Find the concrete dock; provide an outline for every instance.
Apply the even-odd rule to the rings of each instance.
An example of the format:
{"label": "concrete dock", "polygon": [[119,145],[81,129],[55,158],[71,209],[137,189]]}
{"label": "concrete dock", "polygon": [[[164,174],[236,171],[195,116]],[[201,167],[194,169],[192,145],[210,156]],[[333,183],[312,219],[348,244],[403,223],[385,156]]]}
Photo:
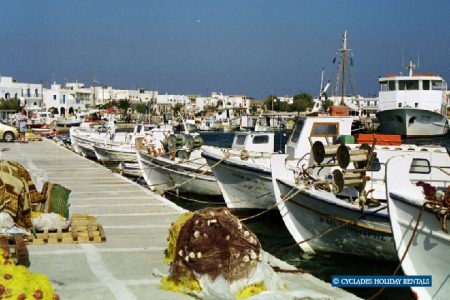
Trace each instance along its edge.
{"label": "concrete dock", "polygon": [[[183,294],[164,291],[159,288],[159,278],[152,275],[155,269],[168,274],[168,267],[164,262],[164,253],[167,243],[166,239],[170,225],[184,210],[166,199],[94,162],[84,158],[49,140],[38,142],[31,142],[27,144],[11,143],[0,143],[0,158],[19,162],[29,170],[39,191],[44,181],[59,183],[72,190],[70,197],[70,209],[72,213],[80,213],[94,215],[105,230],[107,239],[106,243],[94,244],[71,244],[29,245],[31,272],[47,274],[55,289],[62,299],[194,299]],[[308,274],[285,274],[299,284],[298,289],[311,289],[317,292],[309,299],[356,299],[356,297],[319,280]]]}

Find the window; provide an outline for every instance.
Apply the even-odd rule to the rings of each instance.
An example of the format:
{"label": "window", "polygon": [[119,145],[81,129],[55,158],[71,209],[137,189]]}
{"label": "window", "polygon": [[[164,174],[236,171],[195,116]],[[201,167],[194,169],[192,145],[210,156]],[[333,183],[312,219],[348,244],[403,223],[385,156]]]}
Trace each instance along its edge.
{"label": "window", "polygon": [[398,103],[398,107],[401,108],[402,107],[402,103]]}
{"label": "window", "polygon": [[265,144],[269,142],[269,136],[265,135],[261,136],[255,136],[253,139],[253,144]]}
{"label": "window", "polygon": [[418,103],[415,103],[415,108],[417,108],[418,107]]}
{"label": "window", "polygon": [[409,90],[418,90],[419,88],[419,81],[417,80],[408,80],[410,81],[406,81],[406,89]]}
{"label": "window", "polygon": [[417,80],[402,80],[400,81],[399,82],[399,90],[418,90],[419,85],[419,81]]}
{"label": "window", "polygon": [[380,91],[388,91],[388,82],[386,81],[382,81],[384,82],[380,82]]}
{"label": "window", "polygon": [[428,80],[423,80],[422,84],[423,86],[423,90],[430,90],[430,81]]}
{"label": "window", "polygon": [[38,89],[35,89],[35,96],[38,97],[39,95]]}
{"label": "window", "polygon": [[31,97],[31,90],[29,87],[27,90],[27,97]]}
{"label": "window", "polygon": [[395,91],[396,89],[396,81],[389,81],[388,83],[389,87],[389,91]]}
{"label": "window", "polygon": [[444,90],[444,85],[442,81],[438,80],[433,80],[432,83],[432,90]]}
{"label": "window", "polygon": [[313,126],[310,136],[314,137],[315,136],[334,136],[338,134],[339,123],[315,123]]}
{"label": "window", "polygon": [[369,171],[377,172],[381,170],[381,165],[379,160],[378,157],[374,156],[372,159],[372,162],[368,170]]}
{"label": "window", "polygon": [[244,145],[245,139],[246,139],[246,135],[238,135],[236,139],[236,144],[239,145]]}
{"label": "window", "polygon": [[55,95],[53,95],[53,100],[56,100],[57,98],[57,96]]}
{"label": "window", "polygon": [[430,174],[431,170],[430,163],[427,159],[414,158],[411,164],[410,168],[409,173],[428,174]]}
{"label": "window", "polygon": [[304,121],[302,120],[298,120],[294,129],[294,130],[291,135],[290,140],[292,142],[297,142],[299,138],[301,132],[304,124]]}

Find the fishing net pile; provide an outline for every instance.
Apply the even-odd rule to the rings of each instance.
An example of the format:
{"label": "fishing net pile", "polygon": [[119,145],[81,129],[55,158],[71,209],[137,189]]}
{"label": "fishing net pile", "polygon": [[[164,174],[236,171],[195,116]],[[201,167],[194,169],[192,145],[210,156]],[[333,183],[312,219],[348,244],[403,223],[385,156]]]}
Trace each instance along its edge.
{"label": "fishing net pile", "polygon": [[243,224],[225,208],[207,208],[194,212],[190,212],[183,215],[169,229],[168,247],[165,261],[171,265],[170,275],[162,279],[162,288],[195,295],[204,299],[226,299],[247,298],[268,290],[274,290],[283,287],[277,275],[263,260],[262,249],[257,237]]}
{"label": "fishing net pile", "polygon": [[48,300],[59,299],[59,295],[55,294],[51,284],[46,275],[42,274],[35,274],[28,271],[28,269],[23,266],[18,266],[14,264],[14,260],[10,258],[9,253],[0,248],[0,299],[43,299]]}
{"label": "fishing net pile", "polygon": [[39,230],[46,228],[50,230],[58,228],[58,227],[63,229],[69,226],[69,222],[65,220],[69,215],[69,205],[68,198],[71,191],[57,184],[45,183],[41,192],[38,191],[32,180],[30,173],[20,164],[12,161],[4,160],[0,160],[0,234],[8,235],[17,233],[28,234],[33,227]]}

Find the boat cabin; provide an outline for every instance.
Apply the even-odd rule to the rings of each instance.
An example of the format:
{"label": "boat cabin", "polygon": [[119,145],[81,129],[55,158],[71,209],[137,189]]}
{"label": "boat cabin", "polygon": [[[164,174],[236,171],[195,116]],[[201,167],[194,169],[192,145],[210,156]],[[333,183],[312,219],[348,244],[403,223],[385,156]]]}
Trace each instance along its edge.
{"label": "boat cabin", "polygon": [[445,114],[447,105],[446,100],[447,85],[444,79],[438,75],[430,74],[413,74],[414,65],[409,65],[410,72],[408,76],[390,74],[384,77],[379,78],[380,87],[379,96],[379,107],[380,111],[392,109],[412,108],[428,110]]}
{"label": "boat cabin", "polygon": [[351,126],[353,121],[353,117],[344,117],[322,116],[320,117],[313,117],[299,118],[296,123],[295,127],[286,145],[286,153],[291,157],[300,158],[304,155],[310,152],[311,146],[314,142],[319,141],[326,143],[328,142],[333,143],[340,135],[351,135]]}
{"label": "boat cabin", "polygon": [[259,152],[274,153],[274,132],[243,132],[241,133],[236,133],[232,145],[232,150],[245,150],[249,152]]}

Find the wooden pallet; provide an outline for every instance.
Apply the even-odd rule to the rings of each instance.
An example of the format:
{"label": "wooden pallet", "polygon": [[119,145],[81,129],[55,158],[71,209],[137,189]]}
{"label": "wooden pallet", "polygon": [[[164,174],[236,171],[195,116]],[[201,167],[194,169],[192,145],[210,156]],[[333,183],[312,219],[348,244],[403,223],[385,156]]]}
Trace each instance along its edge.
{"label": "wooden pallet", "polygon": [[36,245],[51,244],[56,244],[61,243],[65,244],[84,243],[101,243],[106,241],[106,236],[102,226],[96,223],[95,217],[86,215],[73,215],[71,226],[65,230],[58,229],[57,231],[50,231],[46,230],[42,232],[37,232],[35,236],[29,236],[27,239],[28,244]]}
{"label": "wooden pallet", "polygon": [[43,140],[41,135],[39,134],[35,134],[30,132],[29,134],[28,132],[27,140],[30,141],[41,141]]}
{"label": "wooden pallet", "polygon": [[17,265],[22,265],[26,267],[30,266],[29,254],[23,235],[15,235],[8,237],[4,236],[0,236],[0,248],[9,253],[11,257]]}

